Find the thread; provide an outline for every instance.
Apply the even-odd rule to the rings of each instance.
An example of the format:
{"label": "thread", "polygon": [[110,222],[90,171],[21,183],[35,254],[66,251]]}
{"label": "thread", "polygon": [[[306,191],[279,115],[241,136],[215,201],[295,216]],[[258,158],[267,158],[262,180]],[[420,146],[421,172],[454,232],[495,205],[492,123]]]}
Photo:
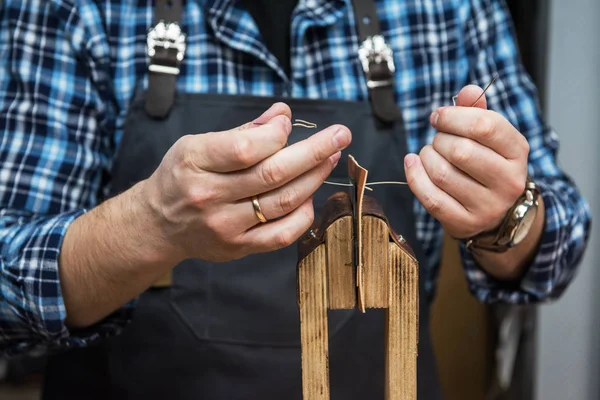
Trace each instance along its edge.
{"label": "thread", "polygon": [[[370,191],[374,190],[368,186],[373,185],[407,185],[407,182],[395,181],[383,181],[379,182],[375,182],[367,183],[365,188]],[[316,124],[312,122],[300,119],[296,119],[292,126],[297,127],[302,127],[312,129],[317,128]],[[352,184],[327,181],[324,181],[324,184],[349,187],[353,186]]]}
{"label": "thread", "polygon": [[[369,186],[376,185],[408,185],[408,183],[407,182],[397,181],[382,181],[378,182],[373,182],[367,183],[364,188],[370,191],[373,191],[374,189],[369,187]],[[350,187],[355,185],[348,183],[333,182],[329,181],[328,181],[324,181],[324,184],[339,186]]]}
{"label": "thread", "polygon": [[[486,87],[481,94],[477,99],[471,106],[472,107],[474,107],[481,99],[488,90],[497,79],[499,76],[499,74],[495,74],[491,81],[490,82]],[[453,105],[456,106],[456,100],[458,97],[458,95],[456,95],[452,97]]]}
{"label": "thread", "polygon": [[300,119],[295,119],[295,122],[291,125],[294,127],[302,127],[312,129],[317,128],[317,125],[314,123]]}

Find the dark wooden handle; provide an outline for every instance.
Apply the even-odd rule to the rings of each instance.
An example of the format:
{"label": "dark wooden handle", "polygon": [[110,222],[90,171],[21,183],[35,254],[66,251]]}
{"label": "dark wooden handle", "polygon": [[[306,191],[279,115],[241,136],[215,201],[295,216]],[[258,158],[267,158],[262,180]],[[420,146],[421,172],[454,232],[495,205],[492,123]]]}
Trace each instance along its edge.
{"label": "dark wooden handle", "polygon": [[320,215],[313,224],[310,230],[305,233],[299,240],[298,245],[298,259],[299,261],[305,258],[321,244],[325,242],[325,232],[330,225],[337,220],[343,217],[352,216],[352,207],[349,194],[342,192],[338,192],[331,196],[326,202]]}
{"label": "dark wooden handle", "polygon": [[[324,243],[326,230],[331,224],[340,218],[353,215],[351,199],[348,193],[342,192],[337,192],[329,198],[326,202],[322,212],[311,228],[313,234],[308,231],[299,239],[298,246],[298,261],[303,260],[320,245]],[[398,234],[394,231],[378,202],[372,197],[365,195],[362,210],[362,215],[374,216],[383,219],[386,223],[389,229],[390,239],[404,249],[411,255],[415,257],[414,253],[407,242]]]}

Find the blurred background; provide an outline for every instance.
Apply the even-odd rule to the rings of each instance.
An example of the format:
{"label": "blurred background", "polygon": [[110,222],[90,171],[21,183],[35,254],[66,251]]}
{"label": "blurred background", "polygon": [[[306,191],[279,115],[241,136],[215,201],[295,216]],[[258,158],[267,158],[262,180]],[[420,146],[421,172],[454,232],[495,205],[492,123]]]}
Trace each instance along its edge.
{"label": "blurred background", "polygon": [[[545,82],[546,114],[561,138],[562,148],[559,158],[565,168],[573,177],[590,203],[593,217],[600,218],[600,159],[598,151],[600,147],[600,136],[597,131],[600,126],[600,84],[597,78],[600,71],[600,2],[596,0],[554,0],[550,4],[550,18],[548,26],[549,49]],[[561,300],[553,305],[542,307],[539,312],[537,370],[535,384],[538,399],[600,399],[600,341],[598,337],[600,330],[600,300],[594,296],[600,285],[600,270],[599,225],[596,221],[593,225],[591,241],[579,275],[572,286]]]}
{"label": "blurred background", "polygon": [[[594,297],[595,289],[600,287],[600,273],[599,224],[594,223],[590,245],[577,278],[563,297],[555,303],[536,307],[489,307],[479,304],[469,295],[459,264],[456,243],[446,240],[445,247],[446,257],[440,273],[439,293],[433,311],[433,332],[435,349],[438,357],[445,399],[476,400],[510,399],[577,400],[600,399],[600,339],[596,336],[600,329],[600,301]],[[559,155],[560,164],[575,180],[590,203],[594,219],[600,212],[600,158],[598,154],[600,150],[600,84],[597,78],[600,72],[600,0],[507,0],[514,18],[524,63],[538,86],[545,115],[560,137],[562,146]],[[0,359],[0,399],[31,400],[39,398],[39,384],[44,364],[43,356],[9,361]]]}

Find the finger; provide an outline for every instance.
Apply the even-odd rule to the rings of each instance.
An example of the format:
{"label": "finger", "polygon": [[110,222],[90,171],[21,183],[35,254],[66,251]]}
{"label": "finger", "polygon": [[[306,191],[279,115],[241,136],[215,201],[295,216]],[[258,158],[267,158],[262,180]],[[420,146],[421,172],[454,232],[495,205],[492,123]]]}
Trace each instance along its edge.
{"label": "finger", "polygon": [[515,160],[527,155],[528,147],[526,140],[506,119],[496,112],[484,110],[478,108],[462,107],[444,107],[435,111],[431,116],[431,124],[439,132],[444,132],[468,138],[474,140],[491,149],[502,156],[510,160]]}
{"label": "finger", "polygon": [[286,145],[291,129],[291,121],[287,115],[280,114],[273,117],[263,125],[246,128],[237,128],[230,131],[226,131],[190,136],[186,143],[188,147],[186,155],[191,166],[200,170],[215,172],[230,172],[245,169],[254,165],[275,153]]}
{"label": "finger", "polygon": [[[328,177],[337,164],[342,154],[338,152],[322,163],[287,184],[276,189],[258,196],[261,211],[267,220],[274,220],[290,213],[306,201],[322,185],[324,180]],[[259,220],[252,208],[248,208],[249,199],[243,199],[231,205],[231,215],[239,215],[241,220],[242,226],[250,227],[259,223]]]}
{"label": "finger", "polygon": [[434,184],[425,170],[419,156],[412,154],[408,154],[405,158],[405,166],[407,182],[411,190],[419,201],[427,211],[430,214],[439,221],[452,232],[465,230],[469,232],[470,225],[466,226],[471,217],[468,211],[457,201]]}
{"label": "finger", "polygon": [[471,139],[445,133],[439,133],[435,135],[433,142],[433,149],[449,162],[484,186],[490,188],[495,188],[501,185],[502,181],[508,179],[512,174],[516,172],[514,166],[507,160],[489,148],[482,145]]}
{"label": "finger", "polygon": [[456,106],[469,107],[474,107],[483,109],[487,109],[487,102],[485,94],[482,96],[484,89],[476,85],[468,85],[463,88],[459,93],[456,102]]}
{"label": "finger", "polygon": [[229,131],[234,131],[247,129],[252,128],[266,124],[270,120],[275,117],[279,115],[286,115],[291,121],[292,113],[290,107],[286,103],[279,102],[275,103],[260,116],[254,120],[234,128]]}
{"label": "finger", "polygon": [[309,198],[297,208],[285,217],[263,224],[261,224],[243,233],[240,241],[243,246],[249,249],[253,253],[267,252],[286,247],[292,244],[304,233],[309,229],[313,222],[314,218],[314,212],[312,198]]}
{"label": "finger", "polygon": [[227,183],[230,187],[232,199],[236,200],[243,199],[258,194],[268,192],[282,186],[315,167],[349,145],[351,140],[351,134],[346,127],[339,125],[334,125],[319,132],[304,140],[287,147],[249,169],[226,176]]}
{"label": "finger", "polygon": [[480,184],[472,178],[464,173],[454,166],[434,149],[431,145],[423,147],[419,155],[424,168],[427,174],[430,178],[433,184],[451,196],[465,208],[470,212],[476,210],[490,198],[490,190]]}
{"label": "finger", "polygon": [[287,104],[280,102],[275,103],[257,119],[247,124],[253,127],[258,126],[265,124],[273,118],[279,115],[285,115],[288,119],[292,120],[292,113],[290,108]]}

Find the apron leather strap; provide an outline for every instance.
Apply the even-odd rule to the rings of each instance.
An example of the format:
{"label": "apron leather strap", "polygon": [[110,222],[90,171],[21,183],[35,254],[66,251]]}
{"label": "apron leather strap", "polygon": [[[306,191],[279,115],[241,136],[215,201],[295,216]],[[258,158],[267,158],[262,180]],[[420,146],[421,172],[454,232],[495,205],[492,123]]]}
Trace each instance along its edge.
{"label": "apron leather strap", "polygon": [[352,0],[356,24],[361,46],[358,54],[367,78],[367,84],[373,113],[381,120],[388,123],[401,120],[401,112],[395,101],[394,82],[394,73],[395,69],[391,50],[385,42],[382,35],[376,8],[375,0]]}
{"label": "apron leather strap", "polygon": [[[374,0],[352,0],[357,28],[361,45],[359,54],[367,79],[367,83],[371,105],[374,115],[383,122],[393,122],[401,120],[401,113],[395,101],[393,56],[382,35]],[[145,109],[148,115],[155,118],[164,118],[169,114],[174,102],[179,62],[177,47],[157,47],[151,59],[149,77],[149,85],[146,95]],[[162,20],[166,23],[177,23],[181,20],[182,6],[182,0],[156,0],[155,9],[155,23],[159,25]]]}
{"label": "apron leather strap", "polygon": [[179,22],[181,18],[182,12],[182,0],[155,0],[155,16],[154,14],[155,21],[153,22],[157,23],[163,20],[166,22]]}
{"label": "apron leather strap", "polygon": [[[165,118],[169,113],[173,105],[175,96],[177,75],[179,72],[179,65],[183,56],[182,52],[175,46],[165,46],[160,44],[169,41],[171,44],[173,39],[178,39],[168,35],[162,37],[157,29],[155,34],[161,42],[153,47],[154,53],[149,52],[150,57],[148,89],[146,93],[145,106],[146,113],[151,117],[156,118]],[[178,24],[181,18],[182,10],[182,0],[156,0],[154,15],[155,19],[154,23],[155,28],[163,24],[162,28],[174,23]]]}
{"label": "apron leather strap", "polygon": [[376,9],[375,0],[352,0],[355,18],[360,41],[362,42],[368,38],[380,34],[381,32],[379,20]]}

